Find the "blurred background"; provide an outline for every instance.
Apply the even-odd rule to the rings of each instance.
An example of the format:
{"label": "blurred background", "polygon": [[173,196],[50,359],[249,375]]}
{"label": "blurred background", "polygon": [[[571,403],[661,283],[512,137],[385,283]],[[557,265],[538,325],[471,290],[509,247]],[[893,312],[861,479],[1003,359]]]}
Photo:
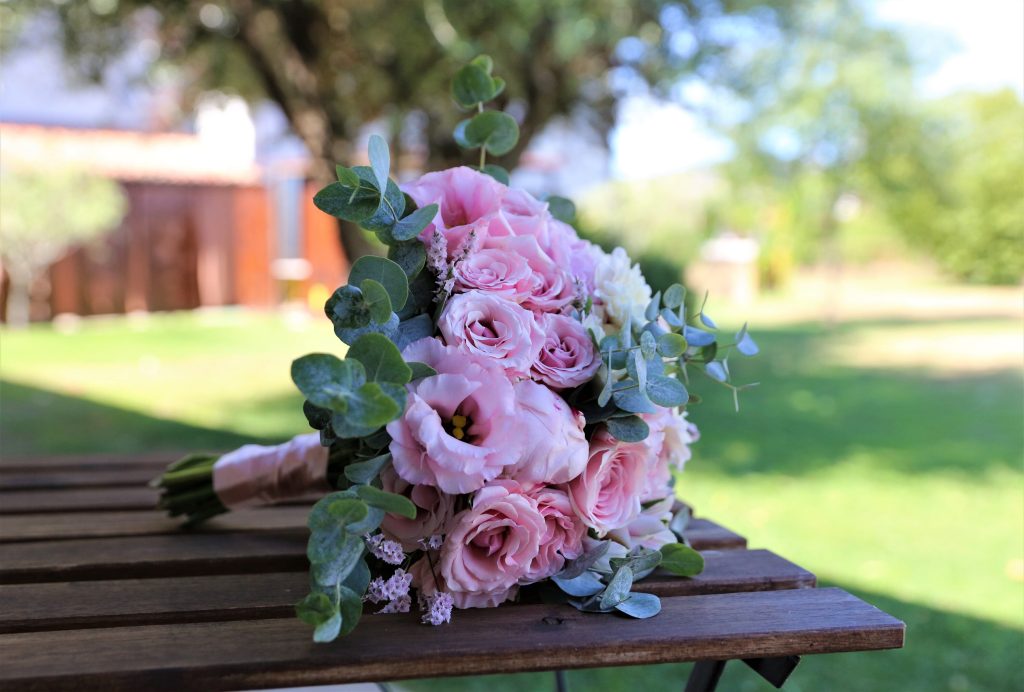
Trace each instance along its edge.
{"label": "blurred background", "polygon": [[[341,349],[320,309],[355,257],[376,250],[369,238],[314,209],[311,195],[333,176],[335,162],[359,163],[370,133],[389,139],[400,179],[467,161],[449,137],[460,116],[447,91],[454,69],[478,53],[488,53],[509,85],[499,105],[521,123],[520,145],[500,162],[513,171],[513,185],[576,200],[581,233],[603,245],[625,245],[656,288],[682,279],[696,296],[710,290],[709,312],[725,330],[749,321],[763,352],[737,375],[763,384],[744,394],[738,416],[727,392],[696,387],[705,401],[689,410],[704,434],[678,490],[696,509],[901,618],[909,624],[905,651],[806,658],[787,690],[1018,690],[1024,688],[1024,331],[1024,4],[1019,0],[688,0],[684,2],[605,0],[240,0],[142,3],[131,0],[0,1],[0,451],[5,457],[227,448],[251,441],[278,442],[307,428],[287,367],[298,354]],[[574,689],[679,689],[686,665],[571,672]],[[402,683],[413,690],[548,690],[549,675]],[[764,689],[760,678],[742,667],[727,669],[722,689]]]}

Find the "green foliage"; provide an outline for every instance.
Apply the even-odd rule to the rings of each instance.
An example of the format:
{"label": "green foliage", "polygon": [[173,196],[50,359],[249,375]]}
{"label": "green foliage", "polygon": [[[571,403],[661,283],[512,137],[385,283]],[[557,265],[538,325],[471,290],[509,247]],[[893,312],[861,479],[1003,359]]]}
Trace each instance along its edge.
{"label": "green foliage", "polygon": [[552,577],[552,581],[567,597],[566,602],[584,612],[597,612],[606,613],[617,611],[634,618],[649,618],[660,612],[660,600],[657,596],[631,591],[634,582],[646,577],[662,563],[663,553],[641,547],[634,548],[625,557],[609,559],[605,568],[600,562],[610,548],[610,541],[603,541],[579,558],[566,564],[562,571]]}
{"label": "green foliage", "polygon": [[660,551],[662,556],[660,567],[678,576],[691,577],[701,573],[704,566],[704,560],[699,552],[688,546],[678,543],[672,543],[662,546]]}
{"label": "green foliage", "polygon": [[518,142],[520,133],[517,121],[505,112],[484,110],[484,104],[494,99],[505,90],[505,81],[492,76],[493,62],[487,55],[480,55],[459,70],[452,81],[452,94],[457,103],[465,108],[478,108],[478,113],[468,119],[460,121],[453,131],[453,137],[459,146],[466,149],[481,149],[478,169],[507,184],[509,175],[503,168],[486,165],[486,154],[501,156],[513,150]]}
{"label": "green foliage", "polygon": [[53,169],[25,170],[5,168],[0,174],[0,258],[11,283],[8,300],[8,321],[19,326],[28,322],[29,288],[38,274],[76,245],[89,242],[114,229],[123,217],[127,206],[126,199],[117,183],[82,171]]}

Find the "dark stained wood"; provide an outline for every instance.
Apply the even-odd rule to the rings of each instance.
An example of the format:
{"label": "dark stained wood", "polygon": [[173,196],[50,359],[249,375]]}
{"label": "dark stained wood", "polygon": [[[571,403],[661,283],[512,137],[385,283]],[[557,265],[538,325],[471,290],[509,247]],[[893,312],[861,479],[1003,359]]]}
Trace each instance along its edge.
{"label": "dark stained wood", "polygon": [[[137,577],[199,575],[281,570],[306,569],[305,547],[307,532],[301,522],[291,529],[268,530],[260,518],[262,513],[280,510],[256,510],[248,516],[224,517],[222,523],[244,522],[255,530],[244,532],[218,532],[215,524],[198,531],[183,532],[172,524],[166,525],[162,534],[78,540],[46,540],[0,543],[0,583],[13,583]],[[719,541],[712,541],[712,547],[705,547],[699,540],[690,539],[697,550],[712,549]],[[295,508],[300,511],[294,516],[305,518],[305,508]],[[90,515],[83,514],[80,521],[87,525]],[[7,524],[6,516],[0,523]]]}
{"label": "dark stained wood", "polygon": [[116,690],[244,689],[394,679],[718,659],[787,656],[792,654],[876,650],[902,646],[904,624],[839,589],[799,589],[785,591],[664,598],[662,615],[644,621],[620,619],[610,629],[607,617],[580,613],[566,606],[539,605],[460,611],[450,625],[432,629],[417,624],[418,614],[367,617],[360,625],[359,636],[333,645],[313,645],[308,627],[293,618],[12,634],[0,635],[0,685],[9,690],[107,689]]}
{"label": "dark stained wood", "polygon": [[142,486],[114,488],[82,488],[58,490],[28,490],[0,492],[0,515],[75,511],[108,510],[154,509],[159,496],[158,490],[141,485]]}
{"label": "dark stained wood", "polygon": [[161,467],[132,466],[134,467],[113,469],[101,468],[91,468],[84,470],[65,470],[59,469],[31,472],[10,472],[0,473],[0,490],[30,490],[110,487],[143,486],[160,474]]}
{"label": "dark stained wood", "polygon": [[[26,514],[3,516],[0,520],[0,543],[79,538],[94,538],[172,534],[182,534],[182,520],[156,511],[144,511]],[[304,525],[310,508],[305,505],[242,510],[215,517],[189,533],[204,533],[234,531],[248,532],[287,529],[301,529]]]}
{"label": "dark stained wood", "polygon": [[[14,632],[165,623],[285,617],[292,615],[292,605],[307,592],[308,578],[304,568],[296,572],[187,577],[21,584],[0,586],[0,632]],[[815,579],[812,574],[768,551],[707,552],[705,572],[692,580],[665,574],[655,574],[636,584],[634,590],[658,594],[664,597],[813,587]]]}
{"label": "dark stained wood", "polygon": [[44,472],[56,470],[65,471],[72,471],[112,469],[133,469],[142,466],[155,468],[154,476],[159,474],[163,467],[185,455],[181,452],[171,451],[157,451],[130,455],[120,454],[64,455],[41,457],[0,456],[0,473],[15,472],[24,473]]}

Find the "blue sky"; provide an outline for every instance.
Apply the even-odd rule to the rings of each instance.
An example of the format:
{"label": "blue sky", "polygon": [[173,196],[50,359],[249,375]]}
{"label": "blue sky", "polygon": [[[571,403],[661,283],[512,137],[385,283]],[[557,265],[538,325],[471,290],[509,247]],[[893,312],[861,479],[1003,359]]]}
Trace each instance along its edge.
{"label": "blue sky", "polygon": [[[871,5],[878,22],[902,27],[912,34],[922,32],[944,36],[949,49],[932,72],[921,76],[919,88],[923,96],[938,97],[961,90],[991,90],[1003,87],[1012,87],[1024,99],[1024,0],[879,0]],[[652,177],[705,166],[729,156],[728,143],[708,132],[694,117],[677,105],[657,103],[644,99],[635,99],[623,104],[619,125],[612,136],[612,174],[625,180]]]}

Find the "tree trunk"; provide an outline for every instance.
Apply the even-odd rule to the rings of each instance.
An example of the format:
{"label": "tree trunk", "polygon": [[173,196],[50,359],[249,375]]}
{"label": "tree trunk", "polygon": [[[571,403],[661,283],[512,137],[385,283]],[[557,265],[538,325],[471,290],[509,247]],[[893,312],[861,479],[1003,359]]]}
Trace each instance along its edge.
{"label": "tree trunk", "polygon": [[6,308],[6,321],[9,327],[18,329],[26,327],[29,323],[31,302],[31,275],[27,276],[19,272],[12,272],[8,271],[9,281]]}

